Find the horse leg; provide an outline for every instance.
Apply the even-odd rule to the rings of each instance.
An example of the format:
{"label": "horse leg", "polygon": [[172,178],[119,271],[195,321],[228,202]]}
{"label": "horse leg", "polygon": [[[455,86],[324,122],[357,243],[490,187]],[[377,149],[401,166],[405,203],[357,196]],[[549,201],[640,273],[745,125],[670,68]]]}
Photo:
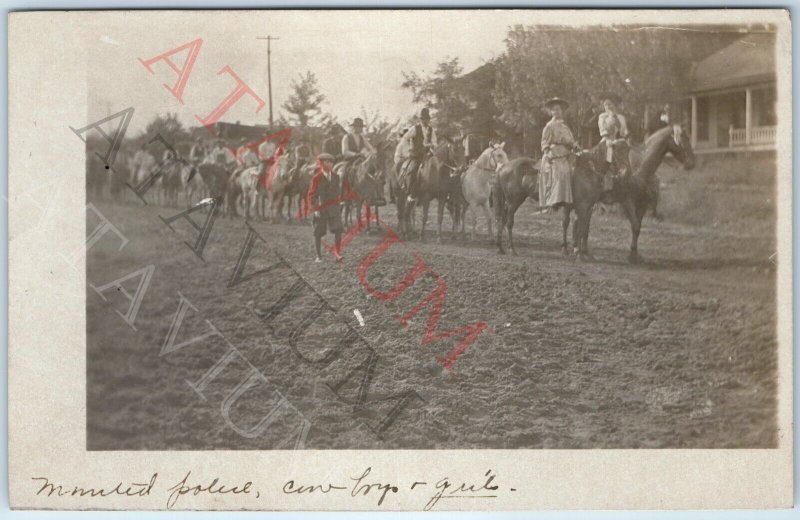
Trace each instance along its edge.
{"label": "horse leg", "polygon": [[642,259],[638,252],[638,241],[641,225],[641,217],[637,213],[637,209],[631,198],[628,198],[622,205],[631,226],[631,240],[630,251],[628,257],[628,261],[631,263],[640,263]]}
{"label": "horse leg", "polygon": [[490,196],[495,197],[494,204],[496,231],[496,243],[499,254],[505,254],[502,241],[502,234],[507,222],[507,215],[508,207],[501,192],[498,190]]}
{"label": "horse leg", "polygon": [[652,208],[651,213],[654,218],[659,221],[663,221],[663,217],[658,213],[657,208],[660,198],[660,188],[658,179],[656,177],[651,181],[655,183],[653,188],[652,199]]}
{"label": "horse leg", "polygon": [[562,232],[562,243],[561,248],[564,256],[569,256],[570,254],[568,247],[567,240],[567,235],[570,222],[570,217],[573,206],[565,204],[563,207]]}
{"label": "horse leg", "polygon": [[472,225],[471,240],[474,241],[476,237],[477,219],[477,209],[473,206],[475,205],[471,205],[470,207],[472,219]]}
{"label": "horse leg", "polygon": [[507,213],[506,215],[507,208],[503,206],[498,205],[495,209],[496,219],[496,244],[499,254],[506,254],[503,246],[502,233],[506,225],[507,221]]}
{"label": "horse leg", "polygon": [[524,197],[521,201],[514,201],[509,207],[507,213],[506,221],[506,225],[508,233],[509,244],[509,248],[512,254],[516,256],[517,254],[514,246],[513,237],[513,230],[515,214],[518,209],[524,201]]}
{"label": "horse leg", "polygon": [[589,260],[594,260],[593,256],[590,252],[588,246],[588,239],[590,227],[591,220],[594,208],[594,206],[590,206],[587,210],[585,216],[582,237],[581,236],[582,254]]}
{"label": "horse leg", "polygon": [[428,217],[428,213],[430,204],[430,200],[426,198],[422,203],[422,215],[421,228],[419,237],[421,242],[424,242],[425,238],[424,236],[425,232],[425,229]]}
{"label": "horse leg", "polygon": [[488,234],[490,241],[493,239],[493,225],[488,205],[488,202],[484,202],[482,206],[485,218],[486,218],[488,229]]}
{"label": "horse leg", "polygon": [[442,243],[442,227],[445,207],[446,203],[444,201],[442,196],[437,199],[437,213],[438,224],[437,239],[437,243]]}

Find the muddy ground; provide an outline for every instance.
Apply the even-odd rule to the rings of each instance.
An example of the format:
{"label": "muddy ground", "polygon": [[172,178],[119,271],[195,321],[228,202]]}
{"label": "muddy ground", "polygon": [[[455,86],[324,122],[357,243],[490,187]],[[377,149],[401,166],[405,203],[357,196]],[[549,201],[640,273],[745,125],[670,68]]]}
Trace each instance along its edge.
{"label": "muddy ground", "polygon": [[[125,312],[129,302],[114,288],[104,292],[106,300],[87,288],[87,444],[89,449],[291,449],[302,415],[311,424],[304,441],[307,448],[702,448],[773,447],[777,444],[776,401],[775,269],[769,257],[775,251],[773,194],[769,186],[708,186],[700,203],[716,209],[698,217],[696,204],[686,205],[687,182],[672,183],[665,175],[664,222],[646,219],[639,243],[645,264],[627,264],[628,224],[615,214],[595,215],[590,240],[597,261],[583,264],[561,256],[559,216],[536,213],[536,204],[528,201],[520,210],[516,229],[518,256],[498,256],[488,243],[482,217],[477,242],[445,235],[443,243],[414,241],[392,245],[366,273],[365,281],[376,291],[386,291],[403,279],[419,258],[440,276],[447,288],[436,332],[484,322],[488,325],[448,371],[437,361],[459,341],[457,336],[423,342],[431,307],[422,308],[404,328],[397,317],[412,310],[436,287],[434,278],[426,274],[391,302],[370,295],[359,280],[358,265],[386,235],[361,233],[344,249],[345,262],[314,264],[310,225],[252,223],[265,242],[256,239],[244,275],[268,269],[228,288],[247,230],[242,219],[219,218],[214,224],[202,262],[183,242],[197,236],[184,220],[169,228],[157,217],[176,214],[176,209],[96,201],[97,208],[131,240],[121,252],[113,239],[102,239],[87,255],[87,282],[99,286],[150,264],[156,267],[132,329],[115,311]],[[179,303],[179,291],[197,310],[188,309],[176,344],[209,331],[209,322],[222,333],[160,355]],[[198,393],[191,387],[234,346],[240,354]],[[275,314],[276,303],[301,277],[319,293],[303,292]],[[349,325],[362,338],[314,365],[300,359],[323,359],[346,333]],[[411,395],[393,422],[382,424],[398,401],[385,397]],[[372,376],[361,380],[370,347],[375,353]],[[394,212],[388,207],[380,216],[394,226]],[[137,289],[138,278],[125,283],[131,294]],[[353,313],[356,308],[364,318],[363,328]],[[229,396],[243,381],[237,400]],[[292,404],[278,407],[281,396]],[[359,391],[367,402],[357,406]],[[316,319],[302,322],[311,311]]]}

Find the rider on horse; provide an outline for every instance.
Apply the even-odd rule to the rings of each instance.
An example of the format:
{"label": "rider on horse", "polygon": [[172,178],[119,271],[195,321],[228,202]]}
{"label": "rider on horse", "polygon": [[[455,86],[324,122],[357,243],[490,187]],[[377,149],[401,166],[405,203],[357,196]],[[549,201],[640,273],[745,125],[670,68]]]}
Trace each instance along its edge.
{"label": "rider on horse", "polygon": [[191,148],[189,155],[190,162],[193,166],[197,166],[203,161],[205,157],[207,152],[206,147],[202,138],[198,137],[195,143]]}
{"label": "rider on horse", "polygon": [[614,150],[613,143],[619,139],[626,139],[628,136],[628,129],[624,115],[617,113],[616,102],[619,98],[617,95],[610,95],[604,101],[604,105],[605,111],[598,116],[598,125],[601,137],[600,145],[602,154],[604,152],[605,160],[601,167],[604,183],[604,189],[609,190],[613,189],[613,182],[612,178],[617,172],[609,172],[610,168],[614,161]]}
{"label": "rider on horse", "polygon": [[327,154],[335,158],[333,160],[338,160],[342,150],[340,145],[341,141],[341,126],[337,124],[332,124],[328,130],[326,139],[323,141],[322,148],[323,153]]}
{"label": "rider on horse", "polygon": [[409,158],[403,170],[402,176],[408,179],[407,185],[408,201],[411,202],[415,201],[417,178],[419,169],[426,157],[435,150],[437,143],[436,132],[430,124],[431,117],[428,108],[423,108],[419,117],[419,123],[411,127],[402,140],[409,151]]}
{"label": "rider on horse", "polygon": [[343,138],[341,144],[342,155],[345,161],[345,166],[342,172],[342,176],[346,177],[349,170],[359,161],[365,159],[368,154],[375,153],[375,150],[363,134],[364,122],[362,118],[356,117],[351,125],[352,131],[346,134]]}

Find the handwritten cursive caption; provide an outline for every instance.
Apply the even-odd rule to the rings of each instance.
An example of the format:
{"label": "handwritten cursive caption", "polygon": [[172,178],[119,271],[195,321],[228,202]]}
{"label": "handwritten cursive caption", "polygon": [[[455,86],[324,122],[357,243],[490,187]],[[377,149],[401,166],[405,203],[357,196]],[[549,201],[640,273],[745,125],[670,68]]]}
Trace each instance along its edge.
{"label": "handwritten cursive caption", "polygon": [[[414,494],[424,501],[423,511],[433,510],[441,500],[458,499],[496,499],[507,493],[517,491],[512,487],[502,487],[496,482],[497,476],[491,468],[475,481],[446,477],[428,480],[416,480],[406,483],[386,481],[372,477],[372,467],[367,467],[362,472],[332,480],[301,482],[297,479],[291,479],[284,482],[278,492],[299,498],[309,495],[325,495],[374,500],[375,505],[381,509],[394,495],[405,493]],[[116,496],[139,498],[161,495],[165,496],[165,509],[172,510],[180,503],[189,509],[191,497],[206,496],[240,498],[246,495],[250,498],[261,499],[262,495],[255,481],[225,482],[219,477],[198,477],[188,472],[175,484],[159,482],[159,473],[153,473],[151,477],[140,482],[115,482],[108,485],[72,485],[52,481],[47,477],[32,477],[35,496],[56,497],[75,497],[101,499]],[[262,493],[266,498],[269,493]]]}

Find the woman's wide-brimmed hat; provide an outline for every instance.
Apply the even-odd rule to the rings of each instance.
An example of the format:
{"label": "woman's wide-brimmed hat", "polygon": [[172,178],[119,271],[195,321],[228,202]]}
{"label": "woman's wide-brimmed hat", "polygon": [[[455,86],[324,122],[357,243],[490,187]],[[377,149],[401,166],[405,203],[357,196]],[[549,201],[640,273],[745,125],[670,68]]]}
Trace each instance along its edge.
{"label": "woman's wide-brimmed hat", "polygon": [[364,127],[364,122],[362,118],[358,117],[356,117],[350,125],[351,127],[362,128]]}
{"label": "woman's wide-brimmed hat", "polygon": [[544,106],[548,109],[552,109],[555,105],[560,105],[565,111],[569,106],[568,102],[558,97],[554,97],[545,102]]}

